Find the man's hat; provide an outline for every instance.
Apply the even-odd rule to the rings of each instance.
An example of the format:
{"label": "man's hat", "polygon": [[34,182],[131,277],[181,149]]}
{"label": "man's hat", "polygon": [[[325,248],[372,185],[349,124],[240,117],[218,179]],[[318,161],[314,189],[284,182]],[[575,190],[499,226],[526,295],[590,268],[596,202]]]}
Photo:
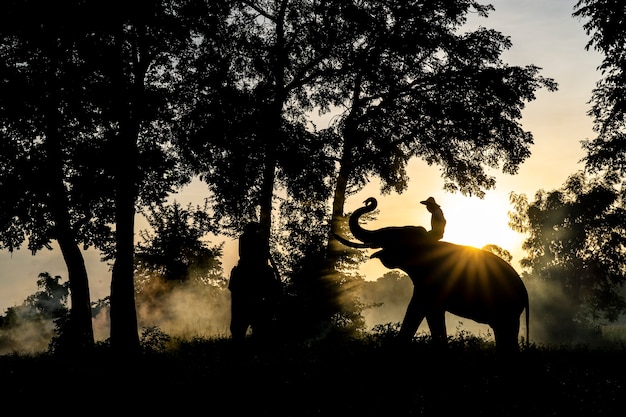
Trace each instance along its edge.
{"label": "man's hat", "polygon": [[428,199],[423,201],[420,201],[420,203],[428,206],[431,205],[433,205],[437,207],[441,207],[434,201],[436,200],[432,197],[428,197]]}

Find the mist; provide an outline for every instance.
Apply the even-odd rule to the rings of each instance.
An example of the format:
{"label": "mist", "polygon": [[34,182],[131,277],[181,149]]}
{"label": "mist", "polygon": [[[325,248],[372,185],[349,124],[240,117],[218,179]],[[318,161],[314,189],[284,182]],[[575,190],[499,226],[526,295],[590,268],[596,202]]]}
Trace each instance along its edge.
{"label": "mist", "polygon": [[187,281],[182,283],[170,284],[154,279],[152,285],[142,291],[137,297],[137,311],[138,323],[140,328],[158,327],[161,331],[172,337],[190,339],[194,337],[208,338],[229,336],[230,310],[230,293],[226,288],[197,281]]}
{"label": "mist", "polygon": [[[215,285],[195,280],[173,283],[167,283],[157,279],[151,279],[141,286],[136,296],[138,327],[140,335],[147,329],[155,328],[172,339],[215,338],[228,338],[230,319],[230,294],[223,283]],[[596,346],[608,343],[622,343],[624,339],[619,324],[610,325],[600,329],[588,326],[576,320],[575,309],[564,292],[555,285],[526,277],[530,301],[530,342],[539,345],[583,345]],[[399,325],[402,321],[414,288],[409,277],[401,271],[391,270],[374,281],[362,281],[357,283],[353,293],[365,306],[362,312],[366,331],[372,331],[379,325]],[[0,354],[41,352],[46,350],[55,334],[55,324],[51,321],[38,318],[32,307],[25,303],[11,308],[11,326],[0,330]],[[454,336],[460,333],[469,334],[488,340],[494,340],[491,327],[446,312],[446,324],[448,336]],[[110,331],[110,325],[108,304],[99,299],[93,315],[94,339],[98,342],[107,341]],[[519,337],[526,337],[526,324],[522,313]],[[429,330],[425,320],[418,329],[418,334],[428,334]],[[602,337],[600,330],[605,330],[610,337]]]}
{"label": "mist", "polygon": [[[224,287],[191,280],[180,283],[166,283],[158,279],[153,279],[136,294],[136,304],[139,335],[147,329],[155,328],[172,339],[181,339],[229,337],[230,309],[230,292]],[[0,330],[0,355],[15,353],[28,354],[46,351],[55,335],[55,324],[51,318],[44,317],[31,305],[26,302],[7,309],[0,321],[3,326]],[[110,336],[110,321],[108,300],[103,299],[95,302],[92,309],[94,338],[95,342],[105,342]]]}
{"label": "mist", "polygon": [[[597,327],[591,326],[579,320],[575,314],[576,308],[560,286],[528,277],[525,282],[529,295],[530,313],[529,322],[531,343],[550,346],[573,345],[604,346],[608,344],[622,343],[625,339],[620,324],[613,324]],[[403,273],[394,270],[385,274],[375,281],[367,281],[362,284],[359,295],[362,302],[369,306],[363,313],[368,331],[377,325],[401,323],[413,290],[413,286],[409,277]],[[448,336],[454,336],[462,332],[493,341],[494,337],[490,326],[446,312],[446,324]],[[526,332],[525,313],[521,315],[519,336],[525,338]],[[424,320],[418,329],[418,333],[428,333],[428,326]]]}
{"label": "mist", "polygon": [[54,335],[55,323],[51,320],[38,320],[34,311],[31,306],[24,305],[12,307],[10,317],[7,313],[6,321],[11,321],[11,326],[0,330],[0,355],[15,353],[30,354],[46,351],[51,340]]}

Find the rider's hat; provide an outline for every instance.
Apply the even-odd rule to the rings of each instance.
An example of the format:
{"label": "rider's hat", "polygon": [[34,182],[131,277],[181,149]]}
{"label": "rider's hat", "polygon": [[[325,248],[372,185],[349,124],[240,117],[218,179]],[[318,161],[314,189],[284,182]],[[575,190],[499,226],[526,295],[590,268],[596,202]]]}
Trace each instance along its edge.
{"label": "rider's hat", "polygon": [[432,197],[428,197],[426,200],[422,201],[419,202],[422,204],[423,204],[427,206],[431,206],[440,207],[435,201],[436,200]]}

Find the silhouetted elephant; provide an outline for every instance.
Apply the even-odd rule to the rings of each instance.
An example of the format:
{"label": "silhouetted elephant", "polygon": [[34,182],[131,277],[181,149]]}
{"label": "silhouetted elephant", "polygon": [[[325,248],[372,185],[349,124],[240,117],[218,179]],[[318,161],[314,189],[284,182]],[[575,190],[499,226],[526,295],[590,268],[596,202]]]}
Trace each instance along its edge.
{"label": "silhouetted elephant", "polygon": [[490,252],[467,246],[429,239],[425,228],[419,226],[387,227],[376,230],[365,230],[358,223],[360,216],[377,208],[377,200],[370,197],[365,202],[365,206],[356,209],[349,219],[350,232],[363,243],[355,243],[335,234],[340,242],[350,247],[365,248],[381,248],[370,257],[379,258],[383,265],[391,269],[398,268],[407,273],[414,284],[414,291],[406,312],[399,335],[401,340],[410,341],[424,318],[426,318],[433,340],[444,345],[447,341],[445,311],[491,326],[493,328],[497,351],[518,351],[518,338],[521,311],[526,311],[526,341],[529,335],[529,302],[527,290],[519,275],[507,262]]}

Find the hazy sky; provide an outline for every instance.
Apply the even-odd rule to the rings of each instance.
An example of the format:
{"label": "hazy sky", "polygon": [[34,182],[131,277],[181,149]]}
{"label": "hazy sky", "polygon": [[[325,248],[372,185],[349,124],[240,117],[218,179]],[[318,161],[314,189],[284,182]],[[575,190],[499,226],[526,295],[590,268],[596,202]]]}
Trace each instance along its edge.
{"label": "hazy sky", "polygon": [[[513,46],[502,58],[511,65],[536,65],[542,68],[541,75],[553,78],[560,85],[557,92],[538,91],[536,100],[529,104],[524,112],[522,123],[525,129],[532,132],[535,140],[531,157],[521,167],[516,176],[498,174],[496,190],[489,191],[483,200],[444,192],[439,170],[418,161],[411,162],[409,173],[411,183],[408,190],[401,195],[381,196],[375,181],[364,191],[348,199],[345,209],[348,213],[360,206],[367,197],[373,196],[378,199],[380,212],[378,220],[367,227],[414,224],[429,226],[430,215],[420,201],[432,195],[442,207],[448,221],[444,240],[456,243],[480,246],[491,242],[511,251],[515,265],[523,255],[520,248],[523,237],[508,228],[509,196],[511,192],[527,194],[531,198],[538,189],[551,190],[560,187],[569,175],[582,168],[579,161],[583,154],[580,145],[581,140],[593,137],[592,122],[587,113],[592,90],[600,75],[596,70],[601,58],[599,54],[584,49],[588,39],[582,28],[582,22],[571,17],[576,0],[497,0],[490,2],[495,8],[488,19],[480,19],[477,24],[498,30],[511,37]],[[27,250],[0,252],[0,314],[8,307],[20,304],[27,296],[37,291],[36,282],[39,273],[45,272],[67,278],[67,270],[57,249],[32,256]],[[110,272],[107,266],[99,262],[99,254],[88,250],[85,254],[90,281],[91,299],[97,300],[110,294]],[[195,184],[175,197],[181,204],[201,202],[207,192],[202,184]],[[227,239],[223,264],[226,274],[237,259],[236,240]],[[362,270],[368,279],[376,279],[387,271],[376,259],[366,262]]]}

